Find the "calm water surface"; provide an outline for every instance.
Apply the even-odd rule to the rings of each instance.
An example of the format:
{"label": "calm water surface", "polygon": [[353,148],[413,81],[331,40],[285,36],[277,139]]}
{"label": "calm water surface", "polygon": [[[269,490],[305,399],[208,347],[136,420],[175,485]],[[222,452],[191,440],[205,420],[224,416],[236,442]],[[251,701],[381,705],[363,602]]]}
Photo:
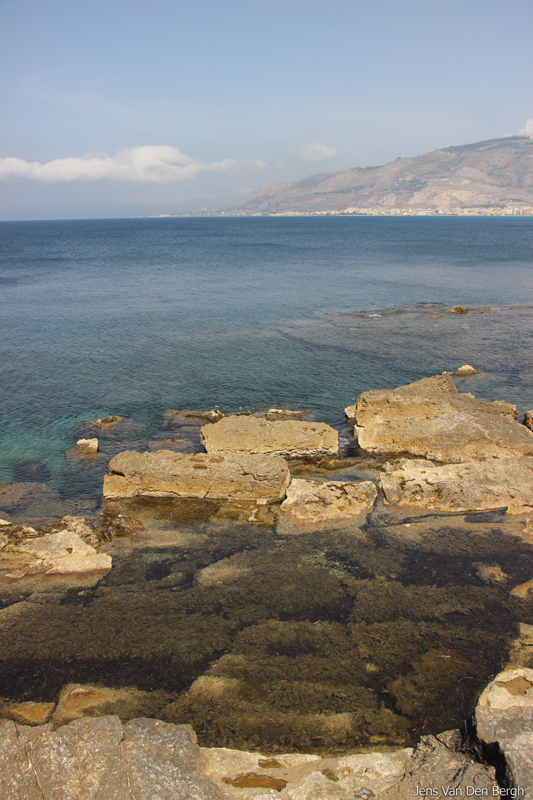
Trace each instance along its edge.
{"label": "calm water surface", "polygon": [[[20,462],[40,462],[50,483],[63,491],[64,450],[74,446],[82,421],[111,413],[132,417],[144,426],[146,435],[157,436],[165,408],[220,408],[224,411],[270,407],[305,407],[333,424],[342,418],[342,409],[366,388],[391,387],[470,362],[486,372],[469,383],[469,390],[491,398],[515,401],[524,410],[533,405],[530,306],[533,302],[533,219],[252,218],[25,222],[0,224],[0,294],[2,380],[0,446],[0,480],[9,481],[20,475]],[[425,314],[456,304],[480,308],[520,306],[516,311],[489,310],[482,316],[430,318]],[[382,313],[374,316],[338,312]]]}

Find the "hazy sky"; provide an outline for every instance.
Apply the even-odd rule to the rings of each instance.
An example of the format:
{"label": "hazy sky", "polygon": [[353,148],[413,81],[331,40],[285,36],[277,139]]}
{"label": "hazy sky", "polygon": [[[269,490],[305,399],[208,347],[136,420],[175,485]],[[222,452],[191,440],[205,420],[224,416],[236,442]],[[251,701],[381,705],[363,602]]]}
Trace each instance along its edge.
{"label": "hazy sky", "polygon": [[187,0],[0,0],[0,219],[105,217],[182,212],[208,206],[242,202],[256,189],[269,183],[300,179],[314,173],[381,164],[400,156],[414,156],[436,148],[516,134],[533,116],[533,2],[529,0],[424,0]]}

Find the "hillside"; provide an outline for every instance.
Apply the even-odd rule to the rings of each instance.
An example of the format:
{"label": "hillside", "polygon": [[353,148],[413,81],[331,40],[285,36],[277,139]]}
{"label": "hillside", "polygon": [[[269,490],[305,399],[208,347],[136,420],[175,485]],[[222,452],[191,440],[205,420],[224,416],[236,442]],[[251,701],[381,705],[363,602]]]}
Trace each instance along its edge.
{"label": "hillside", "polygon": [[258,190],[249,201],[231,210],[236,213],[316,212],[325,211],[388,209],[450,210],[476,207],[533,206],[533,139],[516,136],[436,150],[415,158],[399,158],[383,166],[351,169],[330,173],[317,174],[300,181],[269,185]]}

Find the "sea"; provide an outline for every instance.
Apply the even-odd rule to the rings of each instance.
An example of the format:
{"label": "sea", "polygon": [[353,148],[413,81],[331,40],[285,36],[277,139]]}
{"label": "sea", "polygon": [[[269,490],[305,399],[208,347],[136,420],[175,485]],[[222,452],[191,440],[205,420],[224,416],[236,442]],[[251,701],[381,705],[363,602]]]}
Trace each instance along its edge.
{"label": "sea", "polygon": [[[198,425],[165,428],[166,409],[219,409],[223,412],[298,409],[339,429],[345,455],[356,444],[343,412],[364,390],[390,388],[471,364],[479,373],[456,381],[459,389],[483,399],[515,402],[520,415],[533,407],[533,218],[260,217],[0,222],[1,393],[0,398],[0,517],[51,529],[63,515],[81,516],[95,529],[102,521],[102,482],[110,457],[124,449],[155,450],[164,445],[189,453],[201,449]],[[533,577],[533,551],[530,527],[500,511],[445,516],[387,508],[379,499],[366,523],[286,537],[270,523],[186,516],[169,522],[156,506],[123,511],[133,528],[123,537],[117,516],[115,534],[100,545],[112,557],[113,569],[87,587],[0,579],[0,715],[20,720],[19,701],[42,702],[48,715],[62,692],[127,688],[125,698],[99,712],[158,717],[168,722],[191,723],[201,744],[270,752],[342,753],[416,744],[421,735],[459,727],[468,719],[483,688],[516,651],[516,636],[533,624],[533,598],[510,592]],[[353,450],[353,473],[297,473],[309,479],[377,479],[380,465]],[[121,423],[97,431],[100,454],[78,458],[76,440],[94,435],[96,418],[123,416]]]}
{"label": "sea", "polygon": [[[83,421],[111,415],[126,416],[144,426],[145,436],[157,436],[165,409],[218,408],[223,412],[277,408],[303,409],[336,426],[343,420],[343,410],[367,389],[390,388],[469,363],[481,372],[464,389],[484,398],[514,402],[523,412],[533,406],[533,218],[260,217],[256,218],[186,218],[0,222],[0,305],[2,385],[0,400],[0,483],[24,478],[28,469],[60,491],[97,494],[98,486],[64,485],[65,451],[74,447]],[[456,305],[485,312],[458,316],[441,313]]]}

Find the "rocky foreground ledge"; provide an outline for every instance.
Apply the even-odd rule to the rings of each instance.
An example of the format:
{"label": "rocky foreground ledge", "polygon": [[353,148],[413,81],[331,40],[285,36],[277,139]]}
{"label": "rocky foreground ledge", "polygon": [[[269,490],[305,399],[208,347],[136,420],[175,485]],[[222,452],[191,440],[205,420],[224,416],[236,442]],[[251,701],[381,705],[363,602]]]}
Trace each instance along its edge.
{"label": "rocky foreground ledge", "polygon": [[533,669],[517,668],[499,674],[484,691],[477,706],[472,731],[448,731],[436,736],[423,736],[417,747],[387,752],[354,754],[333,758],[302,754],[285,754],[274,757],[222,748],[200,748],[190,725],[178,725],[143,717],[123,724],[117,716],[83,717],[54,730],[51,724],[32,727],[8,721],[0,725],[0,797],[12,800],[198,800],[252,800],[348,800],[377,797],[387,800],[405,800],[418,796],[495,796],[533,798]]}
{"label": "rocky foreground ledge", "polygon": [[[533,437],[530,414],[521,424],[511,404],[483,402],[458,392],[449,374],[428,378],[392,391],[365,392],[346,412],[362,452],[375,458],[374,467],[348,480],[338,480],[352,463],[339,446],[338,432],[326,424],[304,421],[278,409],[262,417],[197,412],[205,453],[181,453],[171,446],[151,452],[124,451],[112,457],[104,484],[105,506],[96,532],[73,516],[41,528],[3,520],[0,532],[0,580],[12,597],[67,586],[93,586],[111,567],[111,556],[98,550],[108,537],[126,535],[141,542],[168,534],[176,521],[199,522],[244,521],[273,527],[280,537],[364,524],[378,505],[416,512],[465,513],[502,509],[521,526],[528,541],[533,520]],[[526,624],[519,661],[511,659],[506,670],[491,681],[480,698],[473,718],[464,730],[423,737],[417,747],[331,758],[293,753],[273,757],[227,749],[198,747],[192,727],[151,718],[151,708],[139,712],[148,716],[122,722],[118,711],[85,709],[84,715],[68,723],[59,706],[48,709],[50,723],[26,725],[22,708],[3,709],[7,720],[0,725],[0,798],[52,800],[145,800],[228,800],[234,798],[297,800],[342,800],[377,797],[396,800],[418,796],[513,796],[533,799],[533,634]],[[6,631],[29,604],[18,600],[1,611]],[[531,598],[532,580],[512,590],[516,597]],[[206,583],[210,569],[220,583],[220,561],[206,569],[198,581]]]}

